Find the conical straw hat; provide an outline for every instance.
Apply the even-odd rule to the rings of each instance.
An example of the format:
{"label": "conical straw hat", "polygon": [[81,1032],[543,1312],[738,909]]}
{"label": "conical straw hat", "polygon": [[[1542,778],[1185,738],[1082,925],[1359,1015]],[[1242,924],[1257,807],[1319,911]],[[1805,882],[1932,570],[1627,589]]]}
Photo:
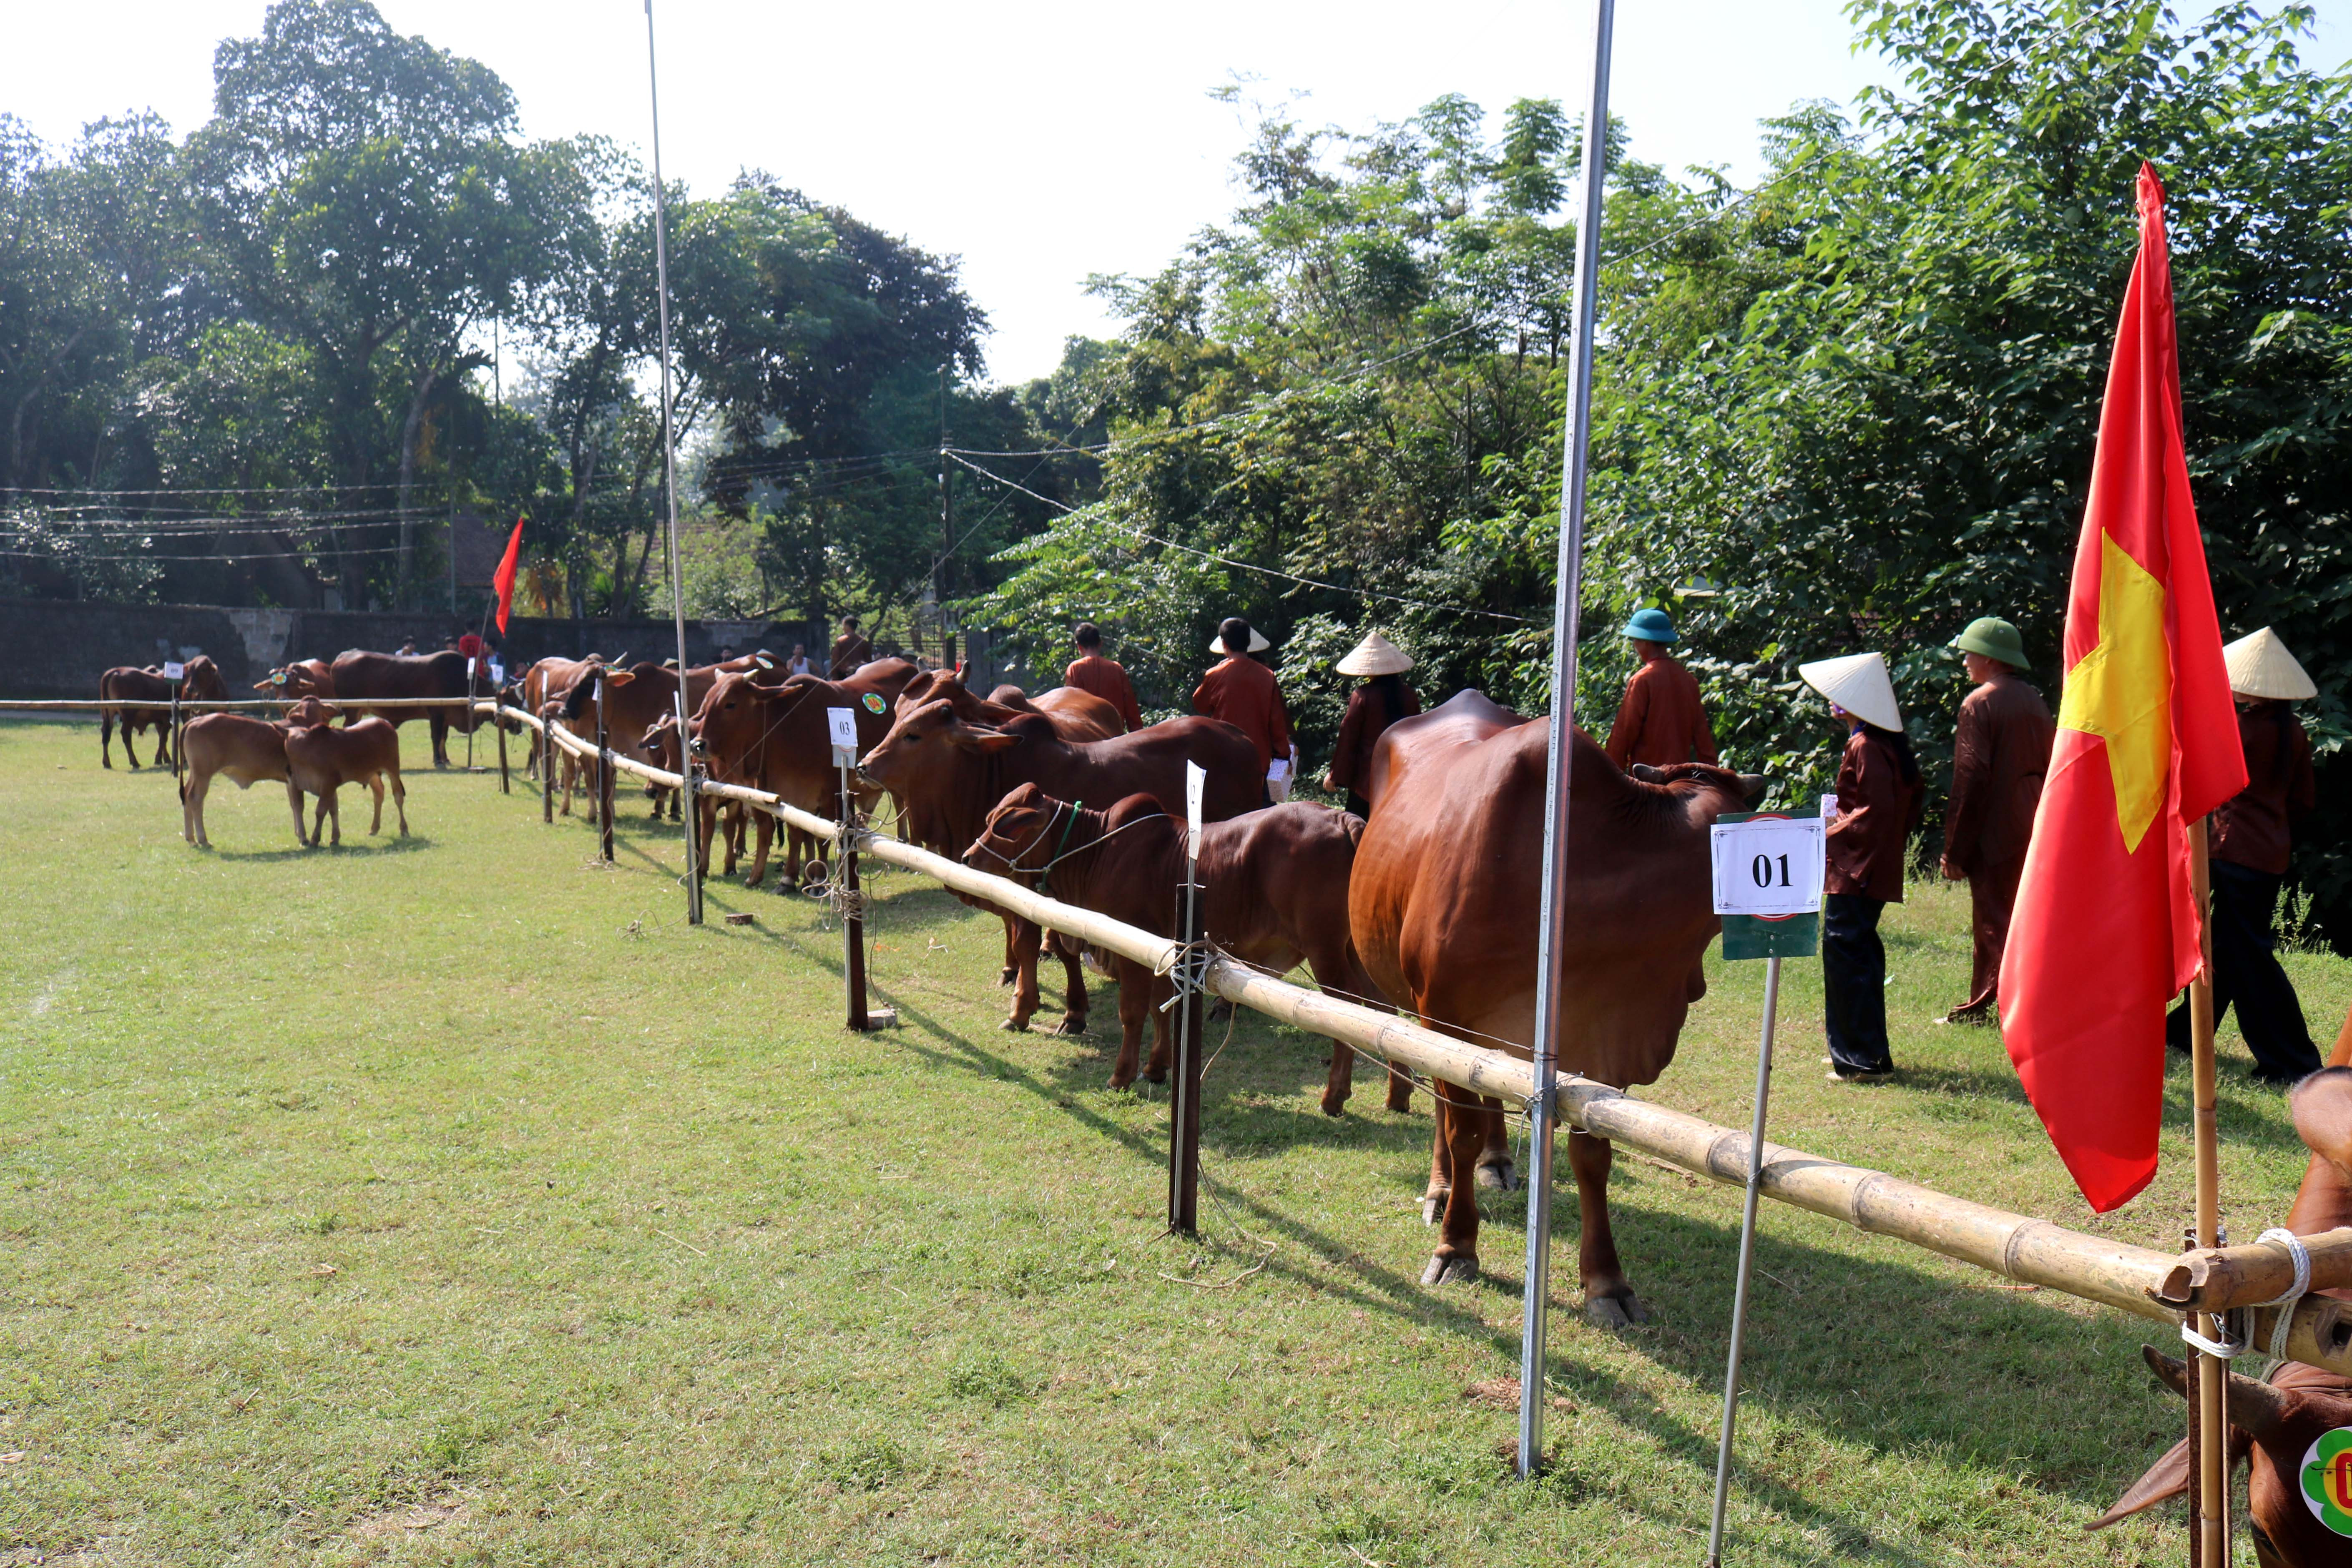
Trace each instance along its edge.
{"label": "conical straw hat", "polygon": [[1800,665],[1799,676],[1832,704],[1882,730],[1901,731],[1903,722],[1888,669],[1881,654],[1871,651]]}
{"label": "conical straw hat", "polygon": [[1368,634],[1360,643],[1337,665],[1337,672],[1346,676],[1367,677],[1402,673],[1412,668],[1414,661],[1376,630]]}
{"label": "conical straw hat", "polygon": [[2264,626],[2223,648],[2231,688],[2239,696],[2257,699],[2305,700],[2316,696],[2316,687],[2300,664],[2270,627]]}
{"label": "conical straw hat", "polygon": [[[1267,650],[1271,645],[1262,633],[1253,626],[1251,633],[1247,653],[1256,653]],[[1239,652],[1225,647],[1221,637],[1213,638],[1210,652],[1232,656]]]}

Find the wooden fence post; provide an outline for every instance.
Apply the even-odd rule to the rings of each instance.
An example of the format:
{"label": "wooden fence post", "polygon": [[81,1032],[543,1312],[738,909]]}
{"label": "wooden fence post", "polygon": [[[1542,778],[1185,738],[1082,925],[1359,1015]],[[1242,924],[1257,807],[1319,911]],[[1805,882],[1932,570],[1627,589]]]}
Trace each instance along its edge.
{"label": "wooden fence post", "polygon": [[553,722],[541,716],[538,732],[539,782],[541,786],[543,824],[552,824],[552,795],[551,784],[558,748],[552,738]]}
{"label": "wooden fence post", "polygon": [[1197,862],[1188,860],[1186,883],[1178,892],[1177,916],[1184,947],[1179,957],[1176,1053],[1171,1077],[1170,1180],[1168,1225],[1171,1230],[1189,1237],[1198,1235],[1197,1220],[1205,990],[1199,985],[1205,910],[1203,891],[1197,879]]}
{"label": "wooden fence post", "polygon": [[182,742],[181,733],[181,685],[175,683],[167,728],[167,739],[170,743],[173,770],[175,780],[182,776],[181,761]]}

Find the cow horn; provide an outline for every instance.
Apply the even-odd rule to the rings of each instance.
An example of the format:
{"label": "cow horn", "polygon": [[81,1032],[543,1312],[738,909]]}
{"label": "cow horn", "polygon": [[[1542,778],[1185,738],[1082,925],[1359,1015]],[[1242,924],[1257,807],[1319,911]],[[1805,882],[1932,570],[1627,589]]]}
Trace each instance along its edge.
{"label": "cow horn", "polygon": [[1652,765],[1635,763],[1627,771],[1629,776],[1640,782],[1652,784],[1662,784],[1667,782],[1664,773]]}
{"label": "cow horn", "polygon": [[[2271,1438],[2284,1429],[2287,1396],[2273,1385],[2232,1372],[2230,1375],[2228,1405],[2231,1424],[2260,1441]],[[2186,1362],[2165,1354],[2151,1346],[2143,1345],[2143,1355],[2155,1374],[2175,1392],[2186,1397],[2188,1392]]]}

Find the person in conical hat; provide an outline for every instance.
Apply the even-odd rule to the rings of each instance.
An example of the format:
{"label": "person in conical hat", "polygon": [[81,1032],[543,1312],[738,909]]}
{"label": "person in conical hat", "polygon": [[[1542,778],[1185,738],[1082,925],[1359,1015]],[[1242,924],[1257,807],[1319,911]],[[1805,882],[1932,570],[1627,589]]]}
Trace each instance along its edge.
{"label": "person in conical hat", "polygon": [[[2212,814],[2209,847],[2215,1020],[2234,1005],[2239,1029],[2255,1060],[2254,1077],[2263,1082],[2290,1084],[2322,1066],[2294,987],[2275,954],[2275,906],[2289,866],[2294,826],[2317,804],[2311,744],[2290,703],[2317,695],[2314,682],[2271,628],[2263,627],[2223,649],[2237,710],[2249,783],[2242,791]],[[2168,1044],[2187,1051],[2191,1023],[2185,997],[2167,1020]]]}
{"label": "person in conical hat", "polygon": [[1400,720],[1422,712],[1416,693],[1402,679],[1414,661],[1375,629],[1336,666],[1339,674],[1362,679],[1350,693],[1339,728],[1332,760],[1323,780],[1325,789],[1345,795],[1349,810],[1368,819],[1373,808],[1369,795],[1373,751],[1382,732]]}
{"label": "person in conical hat", "polygon": [[1668,651],[1678,634],[1663,610],[1653,607],[1636,611],[1621,632],[1633,645],[1640,662],[1626,683],[1619,711],[1603,749],[1622,770],[1638,763],[1659,766],[1696,762],[1717,765],[1718,757],[1696,680]]}
{"label": "person in conical hat", "polygon": [[1921,817],[1924,790],[1884,657],[1871,652],[1800,665],[1798,674],[1830,703],[1832,715],[1848,729],[1837,777],[1837,816],[1827,833],[1822,949],[1830,1079],[1837,1082],[1880,1081],[1894,1072],[1885,1021],[1885,956],[1877,928],[1885,905],[1902,900],[1907,841]]}
{"label": "person in conical hat", "polygon": [[2055,724],[2042,694],[2021,678],[2029,664],[2021,634],[2011,622],[1987,616],[1974,621],[1952,640],[1974,688],[1964,700],[1958,717],[1941,869],[1947,879],[1967,879],[1970,889],[1973,962],[1969,997],[1938,1021],[1990,1024],[1997,1016],[1997,983],[2015,898],[2054,740]]}
{"label": "person in conical hat", "polygon": [[1261,772],[1266,782],[1264,805],[1275,804],[1274,786],[1278,783],[1286,795],[1290,772],[1296,765],[1296,752],[1286,706],[1273,670],[1248,656],[1253,649],[1262,651],[1271,645],[1238,616],[1222,621],[1213,650],[1225,657],[1206,673],[1192,696],[1194,712],[1233,724],[1251,739],[1257,751]]}

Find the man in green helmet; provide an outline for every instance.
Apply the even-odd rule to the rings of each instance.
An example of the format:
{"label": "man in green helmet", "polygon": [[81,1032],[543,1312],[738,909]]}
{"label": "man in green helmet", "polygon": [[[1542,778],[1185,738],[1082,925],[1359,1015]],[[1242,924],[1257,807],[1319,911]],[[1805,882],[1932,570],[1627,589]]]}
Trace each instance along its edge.
{"label": "man in green helmet", "polygon": [[1676,630],[1662,610],[1651,606],[1636,612],[1622,629],[1641,661],[1628,680],[1618,714],[1603,749],[1621,770],[1641,763],[1660,767],[1695,762],[1717,765],[1718,758],[1696,680],[1667,650],[1676,639]]}
{"label": "man in green helmet", "polygon": [[1960,650],[1968,677],[1975,685],[1958,711],[1941,870],[1948,879],[1969,880],[1975,957],[1970,995],[1940,1021],[1991,1023],[1997,1007],[1996,990],[2010,921],[2054,738],[2054,721],[2040,692],[2021,677],[2029,665],[2021,635],[2010,622],[1990,616],[1974,621],[1949,645]]}

